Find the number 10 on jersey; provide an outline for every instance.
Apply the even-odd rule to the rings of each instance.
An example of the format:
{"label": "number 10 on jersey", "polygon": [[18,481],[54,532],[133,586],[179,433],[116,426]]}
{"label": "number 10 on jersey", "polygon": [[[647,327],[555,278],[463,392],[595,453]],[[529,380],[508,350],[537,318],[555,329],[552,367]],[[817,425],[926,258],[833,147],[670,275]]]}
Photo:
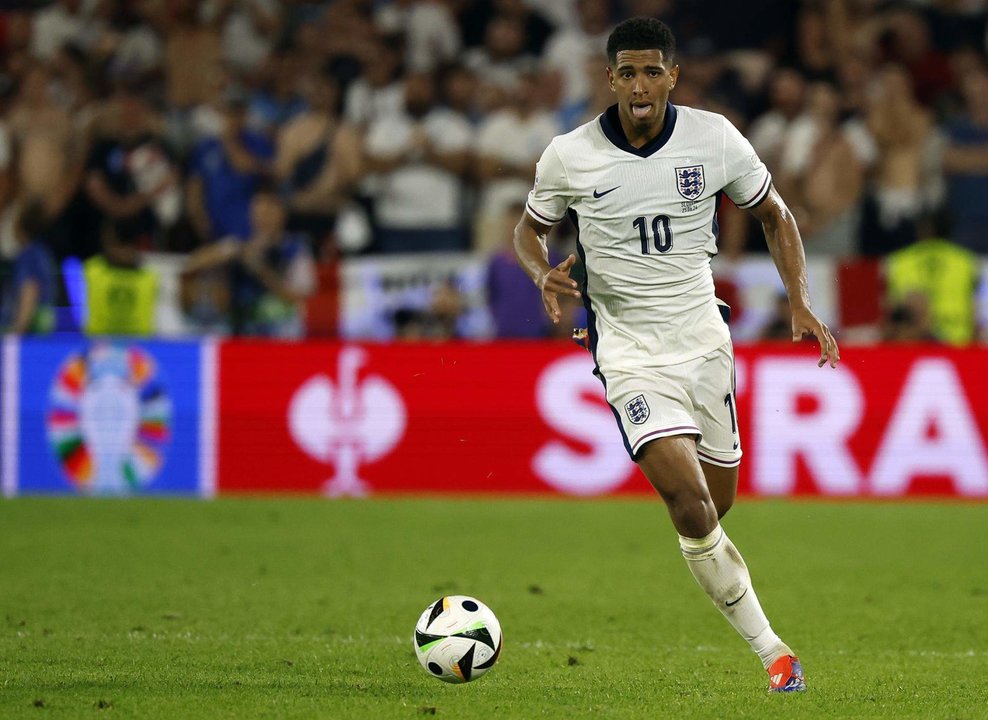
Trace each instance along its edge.
{"label": "number 10 on jersey", "polygon": [[[672,248],[673,240],[669,217],[664,215],[657,215],[651,219],[651,239],[656,251],[660,253],[667,253]],[[633,226],[639,231],[642,254],[650,254],[649,243],[649,231],[646,217],[640,216],[633,221]]]}

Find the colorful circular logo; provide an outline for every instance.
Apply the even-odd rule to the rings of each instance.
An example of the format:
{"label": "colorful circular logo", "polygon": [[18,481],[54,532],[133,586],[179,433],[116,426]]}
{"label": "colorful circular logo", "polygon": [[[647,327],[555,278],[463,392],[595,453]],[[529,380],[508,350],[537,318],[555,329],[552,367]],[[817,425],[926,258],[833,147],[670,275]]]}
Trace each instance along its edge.
{"label": "colorful circular logo", "polygon": [[118,494],[136,491],[150,484],[160,471],[164,461],[164,452],[171,436],[172,403],[153,357],[139,347],[99,343],[70,355],[58,369],[49,391],[49,408],[46,420],[48,440],[63,473],[78,490],[93,494]]}

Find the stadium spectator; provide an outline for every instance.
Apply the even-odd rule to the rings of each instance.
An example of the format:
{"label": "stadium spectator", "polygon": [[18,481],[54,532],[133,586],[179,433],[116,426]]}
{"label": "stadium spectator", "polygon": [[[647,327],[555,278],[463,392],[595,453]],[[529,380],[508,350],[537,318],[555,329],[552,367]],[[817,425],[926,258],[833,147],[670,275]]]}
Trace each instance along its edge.
{"label": "stadium spectator", "polygon": [[953,86],[954,80],[948,58],[934,46],[929,25],[920,12],[915,8],[899,7],[880,17],[880,26],[883,32],[878,41],[885,60],[902,65],[909,74],[914,95],[923,106],[934,107]]}
{"label": "stadium spectator", "polygon": [[[110,76],[127,76],[135,78],[143,84],[148,84],[159,81],[165,57],[164,39],[159,31],[161,27],[160,17],[156,3],[143,0],[139,2],[117,5],[114,18],[116,39],[114,44],[112,57],[108,59],[106,70]],[[114,3],[106,3],[112,7]]]}
{"label": "stadium spectator", "polygon": [[258,183],[271,172],[275,146],[267,136],[246,126],[247,97],[236,88],[229,88],[226,93],[223,111],[223,129],[220,135],[202,140],[194,150],[190,164],[190,175],[186,190],[189,217],[202,243],[230,236],[246,239],[250,233],[250,202]]}
{"label": "stadium spectator", "polygon": [[83,266],[86,302],[85,331],[88,335],[113,335],[150,336],[156,331],[156,303],[159,290],[159,282],[156,272],[142,264],[140,250],[146,238],[146,227],[139,216],[124,216],[104,228],[102,252],[86,260]]}
{"label": "stadium spectator", "polygon": [[592,86],[586,72],[587,62],[595,62],[601,72],[606,64],[605,47],[608,34],[612,26],[608,3],[604,0],[576,0],[578,22],[575,26],[559,28],[552,36],[547,44],[544,56],[545,67],[558,74],[561,82],[561,112],[566,116],[577,117],[590,99]]}
{"label": "stadium spectator", "polygon": [[[52,83],[51,90],[54,100],[71,118],[81,145],[85,145],[88,139],[85,135],[91,123],[93,114],[98,106],[96,102],[98,94],[95,81],[90,70],[89,58],[81,51],[76,48],[69,46],[63,48],[50,66]],[[110,77],[125,77],[124,71],[108,71]]]}
{"label": "stadium spectator", "polygon": [[700,36],[686,43],[676,52],[682,64],[690,69],[677,85],[676,103],[692,106],[725,115],[734,123],[744,126],[752,101],[739,73],[733,65],[728,63],[724,55],[717,52],[710,39]]}
{"label": "stadium spectator", "polygon": [[800,226],[806,254],[853,255],[857,251],[856,234],[859,219],[858,202],[863,186],[863,170],[840,124],[840,101],[837,89],[828,83],[818,82],[809,87],[805,114],[796,122],[786,141],[784,152],[786,159],[776,180],[778,186],[789,198]]}
{"label": "stadium spectator", "polygon": [[44,200],[49,217],[58,217],[75,191],[78,183],[83,149],[80,136],[67,112],[55,102],[52,78],[48,70],[41,66],[35,66],[24,76],[20,91],[9,112],[9,127],[17,164],[16,181],[17,193],[25,197],[40,198]]}
{"label": "stadium spectator", "polygon": [[266,186],[255,193],[250,205],[251,233],[246,242],[236,238],[227,238],[199,249],[191,255],[183,273],[187,278],[215,270],[225,270],[230,290],[232,333],[239,335],[273,337],[291,339],[303,337],[305,331],[304,302],[316,289],[315,265],[307,238],[299,234],[286,232],[287,210],[276,192]]}
{"label": "stadium spectator", "polygon": [[100,217],[112,222],[127,221],[128,235],[140,235],[139,241],[129,237],[144,248],[159,247],[165,244],[164,229],[174,224],[181,209],[181,197],[176,168],[172,164],[162,140],[163,123],[132,87],[122,84],[97,121],[96,140],[88,158],[84,187],[88,201],[97,214],[95,232],[101,234]]}
{"label": "stadium spectator", "polygon": [[871,183],[864,200],[861,232],[862,252],[869,255],[884,254],[906,246],[917,240],[917,219],[929,206],[928,193],[931,183],[939,178],[931,163],[934,153],[933,119],[930,112],[917,102],[913,94],[909,76],[903,68],[892,64],[883,68],[873,82],[866,119],[867,128],[877,148],[877,161],[871,171]]}
{"label": "stadium spectator", "polygon": [[[550,136],[593,118],[613,102],[597,46],[611,24],[630,13],[669,19],[681,34],[685,70],[671,101],[726,113],[741,127],[754,120],[746,133],[799,214],[807,251],[844,255],[856,248],[879,257],[916,243],[918,220],[943,205],[954,242],[988,256],[988,165],[981,150],[988,145],[985,3],[884,3],[835,0],[789,3],[755,0],[738,7],[657,0],[560,0],[541,4],[526,0],[339,0],[323,4],[304,0],[55,0],[24,2],[0,14],[0,254],[11,259],[18,253],[17,212],[27,198],[42,197],[51,220],[45,237],[56,262],[98,254],[104,227],[129,218],[144,226],[140,246],[181,250],[202,241],[249,233],[247,203],[259,178],[275,177],[289,207],[289,226],[318,238],[350,236],[349,253],[367,248],[365,208],[381,239],[396,237],[391,230],[420,232],[411,246],[497,251],[502,245],[501,208],[524,197],[535,161],[525,146],[544,147]],[[761,250],[759,229],[725,200],[718,215],[722,254],[739,261],[743,249]],[[442,84],[426,115],[446,119],[427,123],[406,113],[405,75],[421,88],[421,69]],[[228,142],[225,130],[239,88],[249,97],[246,116],[237,112],[241,142]],[[222,309],[225,283],[203,283],[207,305]],[[370,161],[400,160],[386,172],[370,173],[358,166],[366,153]],[[829,83],[830,92],[816,85],[811,100],[803,101],[806,81]],[[243,157],[258,159],[258,167],[244,173]],[[406,129],[429,124],[432,133]]]}
{"label": "stadium spectator", "polygon": [[441,90],[442,102],[446,107],[464,117],[475,127],[483,117],[478,106],[478,85],[477,78],[470,70],[459,64],[452,64],[441,69],[438,74],[442,84]]}
{"label": "stadium spectator", "polygon": [[386,35],[400,35],[405,38],[405,64],[410,71],[432,73],[440,66],[454,59],[460,52],[462,41],[460,29],[448,2],[441,0],[396,0],[380,8],[376,15],[375,23]]}
{"label": "stadium spectator", "polygon": [[464,176],[469,160],[473,133],[467,119],[454,111],[437,105],[435,87],[431,75],[413,72],[405,80],[405,102],[401,113],[375,116],[367,133],[365,149],[367,171],[379,175],[380,184],[374,201],[377,226],[377,248],[384,252],[405,252],[466,249],[469,245],[464,207]]}
{"label": "stadium spectator", "polygon": [[476,173],[480,192],[476,231],[475,248],[486,253],[502,245],[503,217],[508,207],[524,200],[534,176],[535,164],[542,150],[561,129],[557,117],[546,104],[546,98],[542,91],[542,74],[532,71],[522,75],[517,84],[508,90],[506,105],[487,116],[478,129]]}
{"label": "stadium spectator", "polygon": [[948,145],[944,153],[943,164],[947,177],[946,200],[951,222],[951,239],[963,246],[981,254],[988,254],[988,70],[978,69],[968,74],[961,83],[965,112],[947,124],[945,129]]}
{"label": "stadium spectator", "polygon": [[511,88],[516,85],[522,73],[535,63],[537,59],[525,52],[525,29],[522,21],[515,16],[497,15],[491,20],[486,29],[484,46],[465,51],[463,56],[464,62],[478,77],[483,77],[487,83],[503,88]]}
{"label": "stadium spectator", "polygon": [[956,345],[965,345],[974,339],[976,320],[975,293],[979,278],[980,270],[977,257],[970,251],[944,239],[942,231],[924,233],[924,239],[890,254],[886,261],[886,284],[889,297],[896,302],[901,302],[917,291],[925,298],[925,312],[929,329],[938,340]]}
{"label": "stadium spectator", "polygon": [[346,121],[363,131],[373,119],[402,113],[405,100],[405,92],[401,74],[401,52],[396,43],[379,40],[368,46],[362,54],[361,60],[363,71],[361,75],[351,83],[345,95],[344,110]]}
{"label": "stadium spectator", "polygon": [[827,12],[833,12],[833,4],[802,3],[796,20],[793,54],[788,60],[808,81],[833,81],[836,70],[836,61],[842,50],[840,33],[832,32]]}
{"label": "stadium spectator", "polygon": [[483,44],[490,21],[497,16],[512,18],[520,22],[524,30],[524,40],[523,45],[525,53],[534,56],[542,56],[547,41],[554,31],[553,25],[546,19],[541,8],[537,8],[524,0],[477,0],[473,2],[461,4],[459,21],[464,43],[468,48],[476,47]]}
{"label": "stadium spectator", "polygon": [[881,337],[883,342],[890,343],[929,343],[936,342],[936,338],[930,327],[929,309],[927,297],[921,292],[913,291],[901,299],[889,305],[883,318]]}
{"label": "stadium spectator", "polygon": [[209,100],[210,86],[209,73],[204,73],[202,69],[215,67],[222,60],[222,46],[219,34],[213,25],[202,21],[196,0],[170,0],[166,13],[161,15],[159,21],[165,36],[165,67],[166,95],[170,108],[177,112],[182,113]]}
{"label": "stadium spectator", "polygon": [[[551,328],[543,306],[541,294],[518,263],[513,246],[513,229],[519,216],[524,209],[524,205],[515,203],[508,206],[503,218],[501,233],[503,246],[491,255],[486,272],[486,284],[487,302],[493,323],[495,338],[539,338],[549,336]],[[550,247],[549,262],[555,265],[562,261],[565,257]],[[574,323],[566,322],[563,327],[573,327]]]}
{"label": "stadium spectator", "polygon": [[282,23],[279,0],[208,0],[202,4],[200,12],[210,24],[219,28],[222,42],[222,58],[233,71],[249,75],[256,72],[269,55],[281,31]]}
{"label": "stadium spectator", "polygon": [[289,228],[308,234],[317,248],[323,248],[334,231],[338,211],[349,199],[362,171],[361,138],[353,127],[341,121],[338,115],[339,93],[336,81],[327,72],[307,78],[303,83],[308,109],[284,125],[278,136],[277,155],[274,166],[276,176],[288,196]]}
{"label": "stadium spectator", "polygon": [[429,309],[428,337],[433,340],[442,341],[460,338],[459,323],[464,312],[465,306],[463,295],[451,280],[440,285],[435,290]]}
{"label": "stadium spectator", "polygon": [[83,0],[57,0],[36,13],[32,25],[31,48],[32,54],[41,61],[52,61],[62,46],[81,43],[86,23],[83,12]]}
{"label": "stadium spectator", "polygon": [[752,123],[748,131],[747,135],[756,152],[773,174],[777,174],[782,166],[783,152],[789,132],[803,109],[805,93],[805,81],[798,71],[791,68],[782,68],[773,74],[769,87],[769,108]]}
{"label": "stadium spectator", "polygon": [[[217,64],[211,67],[203,68],[202,72],[207,75],[210,88],[208,101],[193,107],[187,119],[181,119],[178,125],[173,122],[170,131],[170,142],[181,153],[192,155],[201,141],[222,136],[226,127],[231,96],[236,95],[242,96],[247,92],[229,73],[222,65]],[[237,97],[237,102],[243,104],[247,102]]]}
{"label": "stadium spectator", "polygon": [[465,304],[461,293],[451,280],[437,286],[427,307],[423,309],[408,307],[401,307],[395,310],[392,316],[395,339],[403,342],[438,341],[446,341],[460,338],[459,324],[465,309]]}
{"label": "stadium spectator", "polygon": [[54,306],[57,289],[57,277],[53,258],[46,244],[46,233],[50,225],[45,203],[38,199],[32,198],[25,201],[19,215],[17,236],[21,244],[13,265],[10,282],[4,283],[0,321],[0,329],[17,334],[44,334],[53,331],[55,326]]}
{"label": "stadium spectator", "polygon": [[305,107],[304,102],[298,92],[297,83],[300,73],[301,63],[299,57],[287,51],[278,51],[271,54],[263,65],[250,95],[248,114],[248,121],[251,127],[272,137],[276,135],[280,126],[303,111]]}

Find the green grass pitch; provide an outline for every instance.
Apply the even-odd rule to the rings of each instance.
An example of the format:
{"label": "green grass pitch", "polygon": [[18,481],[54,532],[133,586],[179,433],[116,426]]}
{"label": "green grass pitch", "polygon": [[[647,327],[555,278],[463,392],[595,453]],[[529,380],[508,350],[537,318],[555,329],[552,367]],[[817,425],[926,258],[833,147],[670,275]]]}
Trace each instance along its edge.
{"label": "green grass pitch", "polygon": [[[0,718],[407,718],[857,718],[988,718],[988,505],[740,501],[724,524],[749,563],[761,600],[776,628],[801,655],[811,690],[800,696],[768,696],[761,665],[696,586],[678,552],[675,535],[658,500],[221,500],[217,501],[25,499],[0,502]],[[505,645],[498,666],[473,684],[450,687],[427,676],[414,658],[410,633],[428,602],[453,592],[475,595],[495,609],[505,632]]]}

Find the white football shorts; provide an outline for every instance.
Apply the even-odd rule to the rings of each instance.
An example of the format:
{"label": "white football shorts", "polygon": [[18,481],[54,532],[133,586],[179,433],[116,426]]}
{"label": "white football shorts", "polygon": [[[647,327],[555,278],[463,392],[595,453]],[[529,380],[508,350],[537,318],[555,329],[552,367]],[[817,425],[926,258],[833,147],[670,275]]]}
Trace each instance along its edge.
{"label": "white football shorts", "polygon": [[652,439],[683,434],[699,436],[698,455],[700,460],[717,466],[734,467],[740,463],[741,454],[735,395],[734,357],[732,345],[730,341],[715,350],[698,358],[677,364],[653,368],[624,368],[609,371],[604,378],[607,400],[615,413],[629,452],[634,460],[643,445]]}

